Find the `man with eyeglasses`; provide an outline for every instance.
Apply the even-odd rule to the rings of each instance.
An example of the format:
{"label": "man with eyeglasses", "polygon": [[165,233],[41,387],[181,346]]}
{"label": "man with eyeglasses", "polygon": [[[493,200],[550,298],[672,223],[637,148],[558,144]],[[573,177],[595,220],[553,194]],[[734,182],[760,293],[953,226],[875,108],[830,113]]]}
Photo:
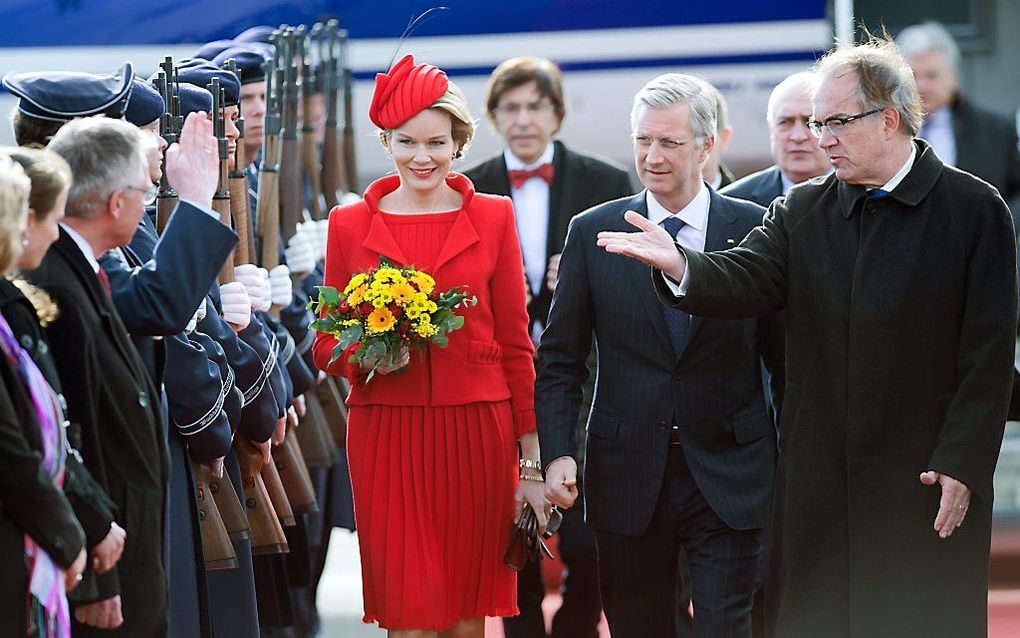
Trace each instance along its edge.
{"label": "man with eyeglasses", "polygon": [[720,190],[722,194],[751,201],[766,207],[776,198],[785,195],[792,186],[827,173],[831,170],[827,157],[808,127],[812,112],[811,93],[814,86],[814,75],[809,72],[799,72],[786,78],[773,89],[768,102],[766,116],[773,166],[747,176]]}
{"label": "man with eyeglasses", "polygon": [[[486,97],[487,114],[491,124],[506,143],[505,151],[464,171],[479,192],[512,196],[524,259],[530,297],[528,308],[532,335],[536,345],[542,335],[556,283],[557,267],[570,218],[593,206],[634,193],[627,172],[609,162],[571,150],[554,138],[566,114],[560,69],[551,61],[538,58],[514,58],[501,63],[490,77]],[[563,603],[552,620],[552,638],[595,638],[601,615],[597,582],[595,541],[578,508],[565,511],[559,538],[559,553],[567,568],[562,591]],[[508,638],[543,638],[547,635],[541,605],[546,593],[538,561],[529,563],[518,577],[519,616],[503,620]],[[578,422],[576,453],[583,458],[583,419]],[[584,403],[590,405],[590,383],[586,388]]]}
{"label": "man with eyeglasses", "polygon": [[766,585],[766,628],[769,635],[850,637],[983,636],[987,634],[987,596],[994,472],[1010,397],[1016,318],[1016,276],[1013,231],[1008,207],[992,186],[944,164],[926,142],[915,137],[922,123],[921,105],[911,69],[892,42],[873,37],[865,44],[833,50],[815,65],[820,84],[814,93],[812,126],[835,174],[796,187],[772,205],[763,225],[732,251],[707,254],[675,243],[673,238],[634,214],[627,219],[642,231],[602,233],[597,243],[610,253],[634,257],[656,267],[653,278],[662,301],[696,315],[734,319],[787,309],[789,381],[781,421],[782,449],[771,522]]}
{"label": "man with eyeglasses", "polygon": [[595,238],[600,231],[628,229],[625,215],[635,215],[686,245],[721,250],[736,244],[761,221],[764,208],[720,195],[703,182],[701,172],[715,142],[716,102],[707,83],[693,76],[671,73],[654,79],[635,95],[631,118],[636,169],[645,189],[638,195],[603,204],[575,217],[570,224],[548,324],[539,347],[536,410],[549,499],[564,508],[575,502],[576,465],[572,440],[593,335],[597,343],[598,373],[588,428],[584,507],[587,521],[597,536],[601,598],[614,638],[675,637],[678,608],[678,553],[682,547],[688,558],[694,614],[693,629],[695,637],[751,636],[750,612],[777,454],[775,427],[766,410],[759,363],[764,358],[778,384],[782,380],[784,329],[777,319],[726,321],[693,319],[658,302],[647,266],[599,250]]}

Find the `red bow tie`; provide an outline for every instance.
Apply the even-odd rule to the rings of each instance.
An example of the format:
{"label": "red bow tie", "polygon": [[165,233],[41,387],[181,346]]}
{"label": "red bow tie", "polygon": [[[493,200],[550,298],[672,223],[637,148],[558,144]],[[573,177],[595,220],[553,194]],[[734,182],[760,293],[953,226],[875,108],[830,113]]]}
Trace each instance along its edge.
{"label": "red bow tie", "polygon": [[511,186],[516,189],[521,188],[526,181],[532,178],[539,177],[546,181],[547,184],[551,184],[554,173],[554,166],[550,163],[546,163],[531,169],[522,169],[508,170],[508,175]]}

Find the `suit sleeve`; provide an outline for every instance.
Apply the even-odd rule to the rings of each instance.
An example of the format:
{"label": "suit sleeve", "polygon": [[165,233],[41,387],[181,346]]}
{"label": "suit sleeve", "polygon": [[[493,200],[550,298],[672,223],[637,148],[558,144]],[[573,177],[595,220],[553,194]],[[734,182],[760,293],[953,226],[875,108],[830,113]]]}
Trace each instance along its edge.
{"label": "suit sleeve", "polygon": [[570,223],[559,267],[557,283],[547,323],[539,348],[538,364],[539,368],[536,386],[536,410],[543,465],[563,456],[575,457],[577,450],[575,436],[583,385],[588,376],[587,360],[591,349],[594,326],[594,308],[589,285],[589,276],[584,245],[590,239],[581,227],[581,218],[575,217]]}
{"label": "suit sleeve", "polygon": [[504,198],[505,206],[504,230],[495,267],[490,283],[490,296],[493,306],[494,338],[501,345],[503,352],[502,363],[505,377],[510,388],[515,431],[517,437],[536,430],[534,402],[534,347],[528,333],[529,320],[527,312],[525,287],[526,282],[520,245],[516,230],[512,203],[509,198]]}
{"label": "suit sleeve", "polygon": [[979,497],[990,504],[992,497],[992,477],[998,456],[1011,392],[1016,312],[1016,292],[1015,247],[1009,210],[998,196],[990,202],[976,203],[974,219],[975,231],[969,250],[964,303],[957,358],[957,390],[950,403],[929,468],[963,482]]}
{"label": "suit sleeve", "polygon": [[744,319],[774,313],[784,308],[786,301],[786,270],[789,241],[786,200],[776,200],[770,207],[764,218],[762,226],[754,228],[737,247],[724,251],[704,253],[676,246],[686,259],[687,269],[685,276],[688,282],[686,294],[681,297],[673,294],[660,271],[652,271],[653,284],[661,301],[691,314],[713,319]]}
{"label": "suit sleeve", "polygon": [[76,520],[72,509],[60,488],[55,485],[43,467],[41,454],[31,447],[24,435],[24,427],[39,428],[35,420],[23,425],[15,409],[7,384],[0,384],[0,468],[0,498],[3,504],[3,517],[8,519],[37,542],[57,564],[65,568],[71,565],[84,545],[84,533]]}
{"label": "suit sleeve", "polygon": [[100,262],[110,281],[112,299],[128,332],[134,335],[168,335],[181,332],[187,324],[201,300],[208,292],[220,269],[238,240],[234,232],[196,207],[181,201],[154,250],[153,257],[140,268],[130,269],[109,253]]}

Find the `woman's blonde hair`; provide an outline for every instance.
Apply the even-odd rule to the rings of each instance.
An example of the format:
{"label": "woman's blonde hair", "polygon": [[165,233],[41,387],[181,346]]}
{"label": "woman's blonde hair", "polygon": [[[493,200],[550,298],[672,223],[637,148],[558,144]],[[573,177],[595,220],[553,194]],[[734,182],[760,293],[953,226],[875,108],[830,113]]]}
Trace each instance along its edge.
{"label": "woman's blonde hair", "polygon": [[31,182],[31,190],[29,198],[29,207],[35,212],[35,221],[43,221],[49,213],[53,211],[60,194],[69,189],[72,183],[72,172],[66,161],[58,154],[44,148],[0,148],[0,155],[8,157],[21,166]]}
{"label": "woman's blonde hair", "polygon": [[21,290],[22,294],[27,298],[34,308],[40,324],[44,328],[53,322],[59,316],[59,308],[47,292],[31,284],[19,276],[8,276],[12,283]]}
{"label": "woman's blonde hair", "polygon": [[0,272],[5,273],[12,269],[22,250],[22,235],[29,206],[29,198],[31,190],[31,182],[20,165],[14,162],[8,157],[0,156]]}
{"label": "woman's blonde hair", "polygon": [[[464,94],[454,83],[450,82],[447,91],[428,108],[445,112],[451,119],[452,128],[451,135],[457,149],[454,155],[454,159],[461,158],[473,139],[476,127]],[[380,130],[378,134],[380,141],[384,147],[388,146],[392,132],[392,130]]]}

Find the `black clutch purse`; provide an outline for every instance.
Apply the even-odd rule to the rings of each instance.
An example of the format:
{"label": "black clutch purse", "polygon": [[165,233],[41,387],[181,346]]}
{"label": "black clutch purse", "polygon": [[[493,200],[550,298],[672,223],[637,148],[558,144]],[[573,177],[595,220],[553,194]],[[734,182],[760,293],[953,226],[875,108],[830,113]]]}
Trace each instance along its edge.
{"label": "black clutch purse", "polygon": [[544,539],[549,539],[557,532],[562,520],[562,515],[554,505],[551,510],[549,520],[545,532],[540,536],[538,532],[537,516],[529,504],[525,503],[520,516],[513,527],[508,545],[503,558],[504,564],[513,571],[521,571],[529,561],[539,560],[541,553],[552,559],[553,555],[544,542]]}

